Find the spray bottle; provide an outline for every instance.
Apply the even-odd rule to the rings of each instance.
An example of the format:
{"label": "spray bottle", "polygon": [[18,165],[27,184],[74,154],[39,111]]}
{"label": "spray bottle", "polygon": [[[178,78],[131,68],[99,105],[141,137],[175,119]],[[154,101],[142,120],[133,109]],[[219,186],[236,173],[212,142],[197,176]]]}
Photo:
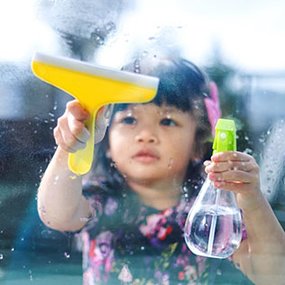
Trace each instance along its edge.
{"label": "spray bottle", "polygon": [[[242,235],[242,219],[240,210],[237,205],[234,193],[230,191],[215,188],[214,184],[207,178],[200,191],[187,217],[184,230],[186,243],[190,250],[195,254],[208,257],[217,258],[226,258],[232,255],[235,250],[239,247]],[[235,125],[233,120],[219,119],[215,128],[215,137],[213,145],[213,154],[220,152],[231,151],[236,151],[236,132]]]}

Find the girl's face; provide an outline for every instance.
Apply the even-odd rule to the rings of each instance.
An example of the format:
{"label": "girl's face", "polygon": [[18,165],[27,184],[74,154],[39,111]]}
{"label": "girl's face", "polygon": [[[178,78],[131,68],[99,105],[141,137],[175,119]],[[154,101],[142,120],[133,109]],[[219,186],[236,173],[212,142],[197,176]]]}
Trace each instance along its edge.
{"label": "girl's face", "polygon": [[152,103],[147,104],[138,104],[130,105],[126,110],[117,112],[114,117],[110,130],[109,138],[110,150],[110,155],[120,173],[124,175],[128,182],[142,183],[146,184],[158,182],[162,180],[166,181],[174,181],[181,182],[185,175],[189,160],[193,158],[194,140],[196,129],[196,124],[192,116],[189,112],[183,112],[176,108],[165,105],[160,107]]}

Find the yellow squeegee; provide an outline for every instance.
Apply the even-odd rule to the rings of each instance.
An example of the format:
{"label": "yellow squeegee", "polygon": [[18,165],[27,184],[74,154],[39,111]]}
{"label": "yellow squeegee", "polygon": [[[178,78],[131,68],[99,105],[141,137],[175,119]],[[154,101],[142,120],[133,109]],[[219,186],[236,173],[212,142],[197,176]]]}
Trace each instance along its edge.
{"label": "yellow squeegee", "polygon": [[57,57],[40,53],[36,53],[33,58],[32,63],[32,70],[34,74],[42,80],[64,91],[77,99],[80,103],[90,114],[90,119],[86,121],[86,125],[90,133],[90,137],[85,148],[69,154],[68,164],[71,171],[78,175],[82,175],[86,173],[90,170],[93,161],[94,145],[95,140],[94,138],[95,120],[98,110],[105,105],[116,103],[143,103],[152,100],[156,94],[159,80],[155,77],[147,76],[124,71],[107,68],[68,58],[61,57]]}

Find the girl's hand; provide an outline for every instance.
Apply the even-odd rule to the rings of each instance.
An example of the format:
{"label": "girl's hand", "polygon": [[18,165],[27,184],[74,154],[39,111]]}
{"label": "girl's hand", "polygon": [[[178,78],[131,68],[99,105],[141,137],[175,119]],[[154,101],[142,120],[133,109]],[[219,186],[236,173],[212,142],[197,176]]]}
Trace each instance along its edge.
{"label": "girl's hand", "polygon": [[84,148],[88,139],[89,139],[90,135],[89,131],[85,127],[84,123],[89,117],[89,113],[85,110],[83,108],[78,101],[74,100],[67,103],[66,109],[64,114],[58,119],[57,125],[54,130],[54,135],[56,144],[64,150],[68,152],[75,152],[80,149]]}
{"label": "girl's hand", "polygon": [[210,161],[205,161],[205,170],[210,180],[214,183],[215,187],[225,190],[232,191],[236,194],[237,200],[239,207],[245,210],[253,210],[258,206],[258,202],[261,201],[262,194],[260,188],[259,168],[254,158],[247,154],[235,151],[231,151],[227,152],[218,153],[212,156]]}

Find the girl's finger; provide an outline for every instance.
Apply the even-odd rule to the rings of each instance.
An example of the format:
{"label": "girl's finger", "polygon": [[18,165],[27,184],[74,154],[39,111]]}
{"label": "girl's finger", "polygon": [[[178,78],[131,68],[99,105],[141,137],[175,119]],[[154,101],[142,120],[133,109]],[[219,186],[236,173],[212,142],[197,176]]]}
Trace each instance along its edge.
{"label": "girl's finger", "polygon": [[236,170],[237,171],[228,171],[216,173],[213,172],[209,173],[209,176],[210,180],[215,181],[221,182],[222,181],[236,183],[256,183],[257,180],[258,182],[258,176],[254,173]]}
{"label": "girl's finger", "polygon": [[231,171],[236,170],[238,170],[248,172],[252,171],[254,168],[254,166],[252,162],[250,161],[237,161],[227,160],[229,161],[225,161],[210,163],[210,164],[206,166],[205,170],[207,173],[212,172],[223,172],[231,170]]}
{"label": "girl's finger", "polygon": [[76,150],[71,147],[67,146],[62,136],[60,129],[57,126],[54,130],[54,136],[56,144],[64,150],[69,153],[72,153],[76,151]]}
{"label": "girl's finger", "polygon": [[58,121],[57,132],[60,132],[60,136],[58,133],[59,140],[61,136],[61,146],[67,150],[67,148],[70,152],[74,152],[85,147],[86,143],[83,142],[78,140],[73,134],[69,128],[67,119],[65,117],[61,117]]}
{"label": "girl's finger", "polygon": [[76,120],[73,116],[69,116],[67,117],[68,121],[68,127],[70,130],[70,131],[72,134],[79,142],[86,143],[90,136],[90,134],[89,132],[82,121]]}
{"label": "girl's finger", "polygon": [[211,158],[212,161],[214,162],[231,161],[240,161],[245,162],[250,161],[253,159],[252,156],[249,155],[245,153],[234,151],[228,151],[226,152],[221,152],[214,154]]}
{"label": "girl's finger", "polygon": [[219,182],[214,182],[214,185],[216,188],[228,191],[232,191],[236,193],[250,194],[252,189],[252,188],[251,184],[247,183],[242,183],[232,182],[223,181]]}
{"label": "girl's finger", "polygon": [[67,114],[70,114],[76,119],[83,122],[84,121],[88,119],[90,115],[89,115],[88,111],[85,110],[80,104],[77,100],[74,100],[67,103],[66,110]]}

